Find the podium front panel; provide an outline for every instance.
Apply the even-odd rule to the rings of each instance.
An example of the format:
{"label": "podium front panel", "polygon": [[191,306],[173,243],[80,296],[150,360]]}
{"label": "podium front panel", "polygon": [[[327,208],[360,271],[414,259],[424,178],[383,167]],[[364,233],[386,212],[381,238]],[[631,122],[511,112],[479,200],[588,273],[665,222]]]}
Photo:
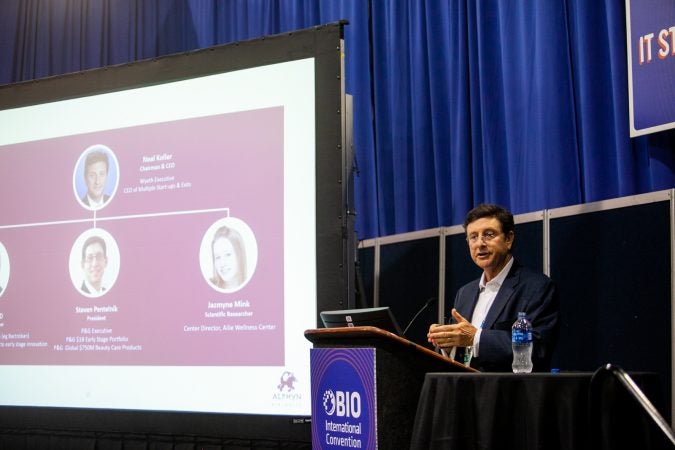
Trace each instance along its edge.
{"label": "podium front panel", "polygon": [[312,420],[312,445],[313,449],[377,448],[377,403],[375,374],[376,354],[374,348],[317,348],[310,351],[311,370]]}

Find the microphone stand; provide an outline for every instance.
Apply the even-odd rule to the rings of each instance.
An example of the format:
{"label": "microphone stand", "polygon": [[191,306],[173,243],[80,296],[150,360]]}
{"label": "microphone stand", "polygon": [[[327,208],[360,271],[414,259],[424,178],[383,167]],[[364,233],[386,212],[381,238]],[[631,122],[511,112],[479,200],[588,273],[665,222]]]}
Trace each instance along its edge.
{"label": "microphone stand", "polygon": [[437,297],[430,297],[425,303],[417,312],[413,317],[405,328],[402,333],[402,336],[405,336],[407,332],[411,326],[416,320],[419,316],[436,298]]}

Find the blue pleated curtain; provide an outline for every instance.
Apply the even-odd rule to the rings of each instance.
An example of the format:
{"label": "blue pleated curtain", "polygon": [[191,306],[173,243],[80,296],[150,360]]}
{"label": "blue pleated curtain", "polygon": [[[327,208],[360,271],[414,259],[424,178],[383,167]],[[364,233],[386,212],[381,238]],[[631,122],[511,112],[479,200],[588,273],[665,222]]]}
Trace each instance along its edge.
{"label": "blue pleated curtain", "polygon": [[137,60],[294,30],[343,19],[350,22],[345,28],[347,92],[354,96],[354,132],[357,174],[355,181],[358,238],[362,239],[460,223],[468,209],[482,201],[498,202],[520,213],[666,189],[675,187],[675,133],[669,131],[635,139],[629,139],[624,1],[612,0],[428,0],[0,0],[0,83],[8,83]]}

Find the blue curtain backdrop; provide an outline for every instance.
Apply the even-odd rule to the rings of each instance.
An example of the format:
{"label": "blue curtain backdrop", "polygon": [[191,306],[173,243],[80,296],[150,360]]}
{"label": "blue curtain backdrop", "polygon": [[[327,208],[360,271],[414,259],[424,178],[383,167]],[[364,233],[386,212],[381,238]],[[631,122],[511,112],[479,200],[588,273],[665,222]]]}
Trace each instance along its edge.
{"label": "blue curtain backdrop", "polygon": [[671,131],[630,140],[629,136],[624,1],[614,0],[479,0],[420,1],[407,0],[0,0],[0,83],[9,83],[126,62],[299,29],[346,18],[349,22],[345,32],[347,92],[354,96],[357,232],[360,239],[461,223],[467,210],[480,201],[498,202],[520,213],[671,188],[675,186],[675,134]]}

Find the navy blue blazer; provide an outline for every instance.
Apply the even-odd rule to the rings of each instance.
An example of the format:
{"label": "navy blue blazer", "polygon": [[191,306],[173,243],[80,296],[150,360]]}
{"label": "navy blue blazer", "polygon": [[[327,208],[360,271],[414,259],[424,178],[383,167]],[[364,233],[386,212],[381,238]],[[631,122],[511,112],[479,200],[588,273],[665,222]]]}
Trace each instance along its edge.
{"label": "navy blue blazer", "polygon": [[[472,358],[471,366],[481,371],[494,372],[512,372],[511,328],[519,312],[524,310],[533,327],[533,355],[534,371],[548,371],[559,331],[559,299],[556,287],[552,280],[543,274],[524,267],[514,260],[513,266],[501,286],[484,322],[480,340],[479,357]],[[479,278],[460,288],[455,298],[454,307],[466,320],[471,320],[479,293]]]}

